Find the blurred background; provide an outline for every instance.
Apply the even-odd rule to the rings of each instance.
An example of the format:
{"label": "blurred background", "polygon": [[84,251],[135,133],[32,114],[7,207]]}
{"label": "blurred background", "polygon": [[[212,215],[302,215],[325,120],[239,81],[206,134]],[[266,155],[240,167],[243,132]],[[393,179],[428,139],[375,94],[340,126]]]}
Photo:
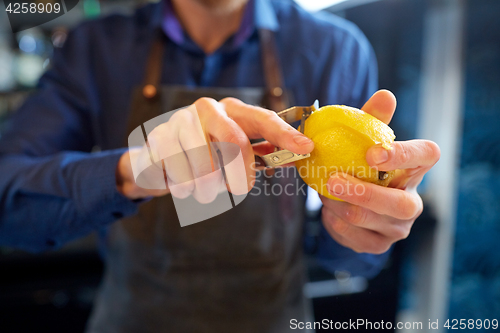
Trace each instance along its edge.
{"label": "blurred background", "polygon": [[[317,266],[311,256],[309,267],[310,282],[304,288],[305,294],[312,299],[316,321],[325,318],[341,321],[358,318],[374,321],[392,321],[424,322],[424,332],[429,318],[450,319],[500,319],[500,0],[302,0],[296,1],[310,11],[325,10],[355,22],[366,35],[374,47],[379,63],[380,87],[393,91],[398,98],[398,109],[391,125],[398,139],[426,138],[436,141],[442,149],[442,159],[426,178],[420,189],[426,207],[423,214],[417,221],[409,238],[398,243],[387,266],[379,276],[371,280],[350,276],[348,272],[327,273]],[[0,247],[0,332],[82,332],[101,278],[103,268],[96,249],[95,234],[55,252],[33,255]],[[4,122],[35,88],[38,79],[49,65],[52,51],[64,44],[68,30],[82,21],[117,12],[129,13],[145,2],[125,0],[83,0],[69,13],[38,27],[12,35],[3,4],[0,4],[0,136]],[[313,200],[308,202],[305,248],[308,254],[314,254],[316,233],[318,229],[318,206]],[[399,332],[412,332],[417,330],[406,329]]]}

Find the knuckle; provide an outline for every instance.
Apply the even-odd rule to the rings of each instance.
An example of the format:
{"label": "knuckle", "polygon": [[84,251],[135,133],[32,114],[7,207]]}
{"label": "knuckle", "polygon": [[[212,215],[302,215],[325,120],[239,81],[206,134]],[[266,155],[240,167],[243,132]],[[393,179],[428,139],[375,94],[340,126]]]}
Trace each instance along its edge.
{"label": "knuckle", "polygon": [[196,188],[198,189],[193,193],[194,197],[198,202],[202,204],[206,204],[210,203],[214,200],[216,196],[215,192],[209,189],[200,189]]}
{"label": "knuckle", "polygon": [[410,161],[411,157],[411,153],[409,147],[405,144],[400,143],[399,146],[398,156],[398,160],[399,164],[406,164]]}
{"label": "knuckle", "polygon": [[195,106],[205,107],[208,106],[212,105],[217,102],[213,99],[208,97],[202,97],[198,99],[194,102]]}
{"label": "knuckle", "polygon": [[245,147],[246,145],[250,145],[250,143],[248,138],[245,133],[241,131],[231,132],[228,131],[221,135],[221,141],[224,142],[232,143],[237,145],[241,148]]}
{"label": "knuckle", "polygon": [[259,112],[260,117],[263,122],[265,122],[265,123],[274,121],[277,117],[279,120],[279,117],[276,112],[269,110],[265,109],[261,109],[261,112]]}
{"label": "knuckle", "polygon": [[408,208],[409,206],[407,200],[399,200],[397,204],[397,210],[399,213],[398,215],[403,219],[411,218],[411,216],[409,212],[408,213]]}
{"label": "knuckle", "polygon": [[333,225],[334,217],[333,213],[332,213],[324,206],[323,205],[322,212],[322,221],[324,222],[325,226],[327,229]]}
{"label": "knuckle", "polygon": [[189,196],[193,191],[195,187],[193,181],[183,182],[185,183],[175,184],[169,184],[169,188],[171,193],[173,196],[178,198],[183,199]]}
{"label": "knuckle", "polygon": [[396,239],[397,240],[401,240],[405,239],[409,236],[410,232],[410,228],[409,227],[405,225],[400,225],[402,226],[397,226],[394,231],[394,235]]}
{"label": "knuckle", "polygon": [[359,254],[365,253],[368,252],[364,248],[363,246],[355,245],[350,248],[355,252]]}
{"label": "knuckle", "polygon": [[387,252],[390,248],[392,244],[393,243],[387,242],[383,242],[385,243],[382,243],[377,247],[373,253],[379,255]]}
{"label": "knuckle", "polygon": [[211,162],[210,159],[206,158],[202,158],[198,157],[199,158],[190,158],[189,162],[193,170],[193,173],[196,178],[202,177],[212,172]]}
{"label": "knuckle", "polygon": [[180,110],[179,110],[173,113],[169,120],[166,123],[168,124],[169,123],[171,124],[175,122],[182,114],[184,110],[184,109]]}
{"label": "knuckle", "polygon": [[339,218],[332,218],[330,222],[333,230],[340,235],[344,235],[347,231],[349,227],[350,226]]}
{"label": "knuckle", "polygon": [[184,124],[192,122],[193,118],[193,115],[187,109],[183,109],[178,111],[172,116],[170,121],[171,121],[178,124]]}
{"label": "knuckle", "polygon": [[193,113],[193,111],[197,112],[196,111],[188,108],[184,108],[184,109],[179,110],[174,113],[167,122],[163,123],[163,125],[165,125],[164,129],[167,130],[167,129],[171,131],[174,129],[178,129],[187,124],[193,124],[195,121],[195,119],[199,118],[197,113]]}
{"label": "knuckle", "polygon": [[388,251],[390,248],[392,244],[392,242],[384,240],[380,240],[372,244],[368,250],[366,252],[373,254],[379,255],[384,253]]}
{"label": "knuckle", "polygon": [[230,106],[232,105],[236,105],[241,103],[241,101],[233,97],[228,97],[221,99],[219,102],[222,104]]}
{"label": "knuckle", "polygon": [[348,240],[341,236],[336,236],[332,235],[332,238],[339,244],[345,247],[350,248],[352,249],[352,245],[350,244]]}
{"label": "knuckle", "polygon": [[436,164],[439,160],[441,155],[441,151],[440,148],[435,142],[431,141],[426,141],[427,145],[428,151],[429,156],[431,156],[431,161],[432,165]]}
{"label": "knuckle", "polygon": [[364,188],[364,194],[357,196],[358,195],[354,196],[359,198],[358,201],[361,205],[365,205],[369,203],[373,200],[373,194],[374,196],[373,190],[371,186],[367,186],[363,184]]}
{"label": "knuckle", "polygon": [[410,200],[407,198],[398,201],[397,205],[397,209],[401,218],[405,220],[415,219],[414,218],[419,215],[419,212],[420,208],[418,204],[415,200]]}
{"label": "knuckle", "polygon": [[361,226],[365,225],[367,220],[367,214],[366,210],[361,207],[353,205],[352,205],[347,208],[346,207],[345,215],[346,221],[354,225]]}
{"label": "knuckle", "polygon": [[157,137],[165,135],[167,135],[170,131],[171,124],[168,122],[157,125],[150,133],[149,132],[148,138],[153,137]]}
{"label": "knuckle", "polygon": [[216,197],[219,189],[220,182],[222,178],[222,175],[220,171],[218,171],[208,174],[207,174],[202,177],[197,178],[194,180],[195,184],[195,197],[198,202],[203,203],[209,203],[213,201]]}
{"label": "knuckle", "polygon": [[409,237],[411,230],[411,226],[409,227],[405,227],[403,230],[400,240],[407,239]]}
{"label": "knuckle", "polygon": [[412,219],[413,220],[417,219],[422,214],[423,210],[423,206],[422,206],[418,208],[416,213]]}
{"label": "knuckle", "polygon": [[410,219],[413,220],[414,220],[417,218],[422,214],[423,210],[423,202],[421,197],[417,194],[416,209],[414,216]]}

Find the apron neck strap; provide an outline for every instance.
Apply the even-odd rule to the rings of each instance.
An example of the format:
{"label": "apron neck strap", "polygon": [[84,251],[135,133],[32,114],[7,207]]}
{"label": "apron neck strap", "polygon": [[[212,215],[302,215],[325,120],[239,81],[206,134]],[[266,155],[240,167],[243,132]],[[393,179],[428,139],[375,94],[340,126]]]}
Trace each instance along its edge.
{"label": "apron neck strap", "polygon": [[[260,44],[266,90],[267,103],[269,108],[277,112],[285,109],[290,105],[285,92],[283,75],[276,46],[275,35],[273,31],[264,29],[258,29]],[[150,99],[154,98],[157,94],[161,84],[161,79],[163,55],[165,44],[165,37],[163,33],[159,31],[153,41],[147,61],[142,93],[146,98]]]}
{"label": "apron neck strap", "polygon": [[156,96],[161,85],[161,79],[163,58],[165,42],[165,37],[162,31],[157,31],[156,36],[153,40],[146,65],[146,69],[144,78],[142,94],[148,99],[152,99]]}
{"label": "apron neck strap", "polygon": [[261,53],[266,86],[266,92],[269,108],[277,112],[286,109],[289,105],[284,88],[284,81],[277,49],[276,46],[275,35],[273,31],[264,29],[259,29],[259,37],[261,49]]}

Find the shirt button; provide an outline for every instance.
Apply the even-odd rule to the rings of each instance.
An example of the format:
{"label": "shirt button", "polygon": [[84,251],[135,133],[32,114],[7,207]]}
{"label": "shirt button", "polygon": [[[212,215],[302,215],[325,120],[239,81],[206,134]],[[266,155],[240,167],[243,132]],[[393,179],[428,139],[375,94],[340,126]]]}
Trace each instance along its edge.
{"label": "shirt button", "polygon": [[276,87],[272,89],[272,92],[273,96],[278,97],[282,96],[283,92],[283,91],[281,87]]}
{"label": "shirt button", "polygon": [[155,86],[151,84],[147,84],[143,89],[143,94],[146,98],[150,99],[156,96],[157,92],[157,90]]}
{"label": "shirt button", "polygon": [[112,215],[114,218],[119,219],[123,218],[123,213],[119,212],[113,212]]}

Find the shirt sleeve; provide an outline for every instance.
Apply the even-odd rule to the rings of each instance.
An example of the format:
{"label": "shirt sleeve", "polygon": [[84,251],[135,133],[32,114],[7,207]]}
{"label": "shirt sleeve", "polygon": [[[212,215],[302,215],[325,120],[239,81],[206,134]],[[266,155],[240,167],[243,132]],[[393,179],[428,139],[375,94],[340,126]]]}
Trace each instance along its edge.
{"label": "shirt sleeve", "polygon": [[[370,44],[364,35],[354,24],[341,20],[342,28],[333,34],[333,45],[330,52],[332,60],[326,63],[321,87],[325,87],[321,93],[321,100],[328,101],[328,104],[343,104],[361,108],[376,90],[378,86],[378,74],[376,57]],[[317,255],[318,262],[328,271],[343,270],[349,271],[352,275],[363,276],[370,278],[378,274],[385,264],[389,257],[390,251],[380,255],[364,253],[358,253],[337,243],[328,233],[325,228],[321,226]]]}
{"label": "shirt sleeve", "polygon": [[0,227],[0,244],[35,252],[57,248],[67,242],[109,224],[119,218],[135,213],[138,205],[120,194],[116,187],[115,172],[118,161],[125,150],[120,149],[95,153],[90,152],[97,141],[98,134],[96,129],[98,96],[93,78],[88,33],[82,28],[77,28],[68,38],[66,45],[55,52],[52,62],[53,66],[40,80],[38,89],[10,119],[7,129],[0,138]]}
{"label": "shirt sleeve", "polygon": [[321,225],[317,256],[318,263],[327,270],[332,273],[336,271],[347,271],[353,276],[362,276],[368,278],[376,276],[385,265],[390,255],[391,251],[378,255],[366,253],[358,253],[337,243],[327,232],[323,225]]}

